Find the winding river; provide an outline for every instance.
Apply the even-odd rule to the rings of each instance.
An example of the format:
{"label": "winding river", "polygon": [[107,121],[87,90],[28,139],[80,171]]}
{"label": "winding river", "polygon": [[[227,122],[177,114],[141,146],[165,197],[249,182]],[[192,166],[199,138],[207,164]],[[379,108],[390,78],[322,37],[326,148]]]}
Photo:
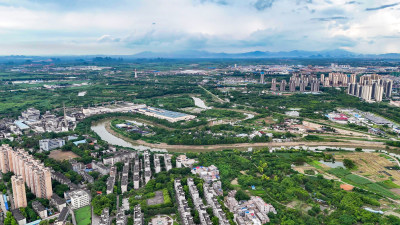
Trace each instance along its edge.
{"label": "winding river", "polygon": [[133,145],[133,144],[122,139],[114,135],[107,131],[106,126],[106,124],[110,122],[110,120],[105,120],[94,124],[91,127],[92,130],[99,135],[102,140],[106,141],[110,144],[128,148],[131,148],[140,151],[147,150],[159,152],[167,152],[167,150],[165,149],[150,148],[150,147],[142,145]]}

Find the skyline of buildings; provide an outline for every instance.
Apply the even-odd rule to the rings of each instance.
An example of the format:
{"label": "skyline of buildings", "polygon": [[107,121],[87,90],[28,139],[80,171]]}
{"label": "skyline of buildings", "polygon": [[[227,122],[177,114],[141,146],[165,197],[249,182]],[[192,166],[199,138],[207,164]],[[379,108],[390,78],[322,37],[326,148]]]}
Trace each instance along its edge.
{"label": "skyline of buildings", "polygon": [[[393,80],[384,76],[376,74],[368,74],[360,76],[357,83],[357,74],[329,73],[328,76],[321,74],[319,79],[316,75],[308,75],[293,73],[288,82],[284,79],[280,80],[279,92],[286,92],[287,90],[286,86],[289,84],[289,92],[297,92],[295,91],[305,92],[309,91],[313,93],[320,92],[320,86],[325,87],[347,87],[347,94],[358,97],[367,102],[380,102],[384,99],[390,99],[392,95],[393,84]],[[276,78],[272,78],[271,83],[271,91],[274,92],[278,91]]]}
{"label": "skyline of buildings", "polygon": [[[45,167],[43,163],[39,160],[35,159],[24,150],[22,149],[18,149],[14,150],[11,146],[4,144],[0,148],[0,168],[2,173],[13,172],[17,176],[21,177],[24,182],[34,195],[39,198],[43,198],[50,199],[53,193],[52,188],[51,177],[51,173],[49,168]],[[14,183],[19,185],[19,182]]]}

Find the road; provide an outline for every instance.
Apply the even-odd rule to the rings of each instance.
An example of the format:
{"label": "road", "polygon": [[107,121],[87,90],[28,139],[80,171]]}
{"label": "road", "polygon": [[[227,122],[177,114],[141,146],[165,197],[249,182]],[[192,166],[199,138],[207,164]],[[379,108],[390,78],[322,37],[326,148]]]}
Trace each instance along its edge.
{"label": "road", "polygon": [[68,207],[69,211],[72,216],[72,221],[74,225],[77,225],[75,216],[73,211],[69,205]]}
{"label": "road", "polygon": [[203,89],[205,91],[212,96],[214,96],[212,97],[218,101],[218,102],[222,103],[226,102],[220,98],[202,86],[200,84],[199,87]]}

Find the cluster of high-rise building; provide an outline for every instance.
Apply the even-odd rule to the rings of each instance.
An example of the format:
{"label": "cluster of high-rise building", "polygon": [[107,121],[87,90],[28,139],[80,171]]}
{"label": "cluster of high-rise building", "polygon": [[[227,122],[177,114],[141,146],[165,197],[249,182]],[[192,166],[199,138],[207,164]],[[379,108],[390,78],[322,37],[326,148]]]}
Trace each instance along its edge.
{"label": "cluster of high-rise building", "polygon": [[17,202],[18,207],[26,207],[25,183],[31,191],[36,197],[50,199],[53,193],[52,188],[51,176],[51,172],[49,168],[45,167],[40,161],[35,159],[25,151],[22,149],[17,149],[15,150],[11,147],[7,145],[2,145],[0,148],[0,168],[2,173],[12,172],[16,175],[12,176],[13,192],[14,201]]}
{"label": "cluster of high-rise building", "polygon": [[361,76],[358,83],[356,83],[356,78],[352,79],[348,86],[348,94],[351,95],[356,96],[368,102],[372,101],[379,102],[383,100],[383,98],[390,98],[392,93],[393,80],[386,78],[376,74],[367,75]]}
{"label": "cluster of high-rise building", "polygon": [[[380,102],[384,98],[390,98],[391,96],[393,84],[393,80],[381,76],[376,74],[369,74],[360,77],[359,82],[357,82],[357,74],[331,73],[326,77],[325,74],[321,74],[319,79],[314,75],[306,75],[294,73],[288,82],[285,80],[281,80],[279,86],[279,91],[283,92],[287,91],[292,92],[298,91],[303,92],[309,91],[314,92],[319,92],[321,83],[323,87],[348,87],[348,94],[359,97],[366,101],[373,101]],[[271,91],[278,91],[277,82],[276,78],[273,78],[271,82]]]}
{"label": "cluster of high-rise building", "polygon": [[356,74],[346,75],[348,74],[340,73],[329,73],[328,76],[325,76],[325,74],[321,74],[320,79],[321,82],[324,87],[347,87],[348,83],[349,83],[356,79]]}
{"label": "cluster of high-rise building", "polygon": [[[293,74],[289,81],[289,83],[288,84],[286,80],[281,80],[280,85],[279,91],[283,92],[287,91],[287,84],[289,87],[289,91],[292,92],[298,91],[303,92],[309,91],[314,92],[319,92],[320,84],[320,82],[318,78],[314,75],[305,75]],[[277,86],[277,82],[275,78],[273,78],[271,84],[271,90],[274,91],[278,91]]]}

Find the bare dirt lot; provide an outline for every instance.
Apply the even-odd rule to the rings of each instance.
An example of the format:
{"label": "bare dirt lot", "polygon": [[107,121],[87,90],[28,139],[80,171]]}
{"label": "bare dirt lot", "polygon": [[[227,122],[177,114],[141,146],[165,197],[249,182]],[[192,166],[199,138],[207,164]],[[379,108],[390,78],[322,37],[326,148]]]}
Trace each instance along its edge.
{"label": "bare dirt lot", "polygon": [[384,167],[389,167],[396,166],[396,163],[384,157],[379,153],[361,153],[363,152],[358,153],[352,152],[354,153],[339,153],[335,154],[336,160],[341,161],[345,158],[352,160],[357,164],[357,170],[352,172],[355,174],[361,175],[366,177],[375,181],[384,181],[389,179],[389,177],[392,177],[394,183],[400,185],[400,172],[395,170],[390,170]]}
{"label": "bare dirt lot", "polygon": [[64,152],[60,150],[53,150],[52,152],[51,150],[49,157],[56,160],[61,161],[65,160],[69,160],[73,158],[79,158],[79,156],[74,153],[70,151]]}

